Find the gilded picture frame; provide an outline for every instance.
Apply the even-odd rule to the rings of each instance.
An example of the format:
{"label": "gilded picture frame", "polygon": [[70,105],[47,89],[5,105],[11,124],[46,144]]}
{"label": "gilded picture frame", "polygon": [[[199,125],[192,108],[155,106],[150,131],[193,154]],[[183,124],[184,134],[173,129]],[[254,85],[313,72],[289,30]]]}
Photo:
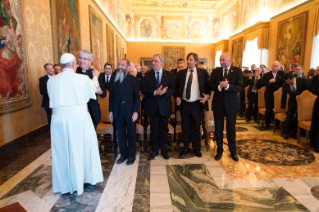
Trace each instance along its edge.
{"label": "gilded picture frame", "polygon": [[304,65],[305,49],[306,43],[307,29],[308,15],[308,11],[299,14],[286,19],[278,23],[277,43],[276,54],[276,58],[281,64],[281,66],[284,66],[284,70],[289,70],[289,65],[295,63]]}
{"label": "gilded picture frame", "polygon": [[231,54],[232,58],[232,65],[237,67],[241,67],[242,65],[243,49],[243,36],[232,41],[232,50]]}
{"label": "gilded picture frame", "polygon": [[103,54],[103,36],[102,23],[103,25],[102,19],[91,6],[89,6],[90,24],[90,38],[91,48],[91,52],[93,55],[93,65],[95,69],[99,71],[103,71],[103,66],[102,62]]}
{"label": "gilded picture frame", "polygon": [[[0,51],[0,74],[1,78],[0,85],[0,115],[23,109],[32,105],[31,96],[28,65],[28,54],[26,45],[27,43],[26,39],[24,10],[23,1],[15,0],[11,0],[7,10],[11,10],[11,13],[6,14],[6,21],[2,20],[4,24],[0,31],[2,44]],[[5,56],[8,52],[9,45],[14,50],[14,54],[11,53],[7,56]],[[3,35],[4,31],[9,32]],[[7,7],[6,3],[2,4]]]}

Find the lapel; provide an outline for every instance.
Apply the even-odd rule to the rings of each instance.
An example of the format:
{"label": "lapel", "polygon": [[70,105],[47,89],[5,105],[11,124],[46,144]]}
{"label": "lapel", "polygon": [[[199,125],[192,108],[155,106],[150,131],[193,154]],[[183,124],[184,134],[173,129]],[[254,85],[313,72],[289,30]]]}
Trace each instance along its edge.
{"label": "lapel", "polygon": [[188,69],[186,69],[178,71],[182,73],[180,74],[183,74],[181,80],[182,78],[181,82],[181,86],[179,87],[182,89],[182,93],[183,92],[186,81],[187,73]]}
{"label": "lapel", "polygon": [[229,70],[228,71],[228,75],[227,77],[228,79],[227,78],[228,82],[230,78],[231,80],[231,78],[233,74],[233,68],[232,70],[233,66],[230,66]]}
{"label": "lapel", "polygon": [[202,76],[203,74],[201,69],[196,69],[197,71],[198,82],[199,86],[203,84],[202,81]]}
{"label": "lapel", "polygon": [[167,77],[167,71],[163,69],[162,73],[162,77],[160,83],[160,85],[163,85]]}

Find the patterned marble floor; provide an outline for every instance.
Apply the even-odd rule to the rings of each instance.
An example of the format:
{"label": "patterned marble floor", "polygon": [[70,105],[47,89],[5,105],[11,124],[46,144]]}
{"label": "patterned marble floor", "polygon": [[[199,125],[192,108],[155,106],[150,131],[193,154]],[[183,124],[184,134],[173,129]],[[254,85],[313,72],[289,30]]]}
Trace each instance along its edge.
{"label": "patterned marble floor", "polygon": [[48,133],[40,136],[28,145],[20,148],[1,159],[0,170],[0,212],[13,211],[43,212],[48,211],[107,211],[114,212],[121,211],[125,212],[134,211],[158,211],[162,212],[175,211],[294,211],[310,211],[319,212],[319,154],[308,148],[304,148],[305,143],[298,144],[294,139],[285,140],[277,133],[262,129],[252,122],[247,124],[242,120],[237,120],[237,137],[240,162],[235,162],[230,158],[227,145],[224,145],[224,153],[221,160],[216,162],[214,158],[216,147],[215,141],[209,140],[210,151],[206,151],[203,139],[202,144],[203,158],[198,158],[191,154],[184,159],[178,159],[178,151],[170,150],[171,160],[164,160],[160,154],[151,162],[147,161],[148,152],[138,152],[136,163],[131,166],[114,164],[119,155],[113,152],[108,144],[100,143],[100,152],[104,181],[94,186],[85,186],[85,192],[80,196],[75,193],[71,195],[54,194],[52,190],[50,138]]}

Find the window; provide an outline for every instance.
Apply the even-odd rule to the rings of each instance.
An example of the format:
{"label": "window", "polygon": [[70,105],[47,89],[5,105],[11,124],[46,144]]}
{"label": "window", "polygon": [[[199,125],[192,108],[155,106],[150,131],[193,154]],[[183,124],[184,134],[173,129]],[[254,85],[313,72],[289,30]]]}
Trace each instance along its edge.
{"label": "window", "polygon": [[260,66],[261,64],[265,64],[265,66],[268,62],[268,49],[258,49],[258,38],[257,36],[254,40],[250,41],[247,40],[246,43],[245,49],[243,55],[243,62],[242,66],[246,66],[250,68],[252,64],[256,64],[256,66]]}
{"label": "window", "polygon": [[215,61],[215,66],[214,69],[216,66],[220,67],[220,57],[222,53],[222,50],[216,52]]}
{"label": "window", "polygon": [[313,40],[313,46],[312,50],[311,63],[310,68],[315,68],[315,70],[318,65],[319,67],[319,59],[318,61],[319,55],[319,34],[315,36]]}

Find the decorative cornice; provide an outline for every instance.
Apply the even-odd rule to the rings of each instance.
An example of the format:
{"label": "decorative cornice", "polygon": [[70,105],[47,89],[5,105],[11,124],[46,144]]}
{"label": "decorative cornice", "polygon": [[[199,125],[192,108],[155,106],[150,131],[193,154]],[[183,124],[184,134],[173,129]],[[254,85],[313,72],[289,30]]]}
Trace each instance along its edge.
{"label": "decorative cornice", "polygon": [[225,39],[223,40],[218,41],[220,42],[215,43],[215,46],[218,46],[227,44],[228,45],[229,40],[227,39],[228,40]]}
{"label": "decorative cornice", "polygon": [[255,24],[256,25],[251,26],[244,30],[243,31],[242,33],[245,34],[247,34],[254,31],[264,28],[269,28],[270,24],[270,22],[269,21],[265,22],[266,21],[262,21]]}
{"label": "decorative cornice", "polygon": [[315,5],[318,5],[319,4],[319,0],[314,0]]}

